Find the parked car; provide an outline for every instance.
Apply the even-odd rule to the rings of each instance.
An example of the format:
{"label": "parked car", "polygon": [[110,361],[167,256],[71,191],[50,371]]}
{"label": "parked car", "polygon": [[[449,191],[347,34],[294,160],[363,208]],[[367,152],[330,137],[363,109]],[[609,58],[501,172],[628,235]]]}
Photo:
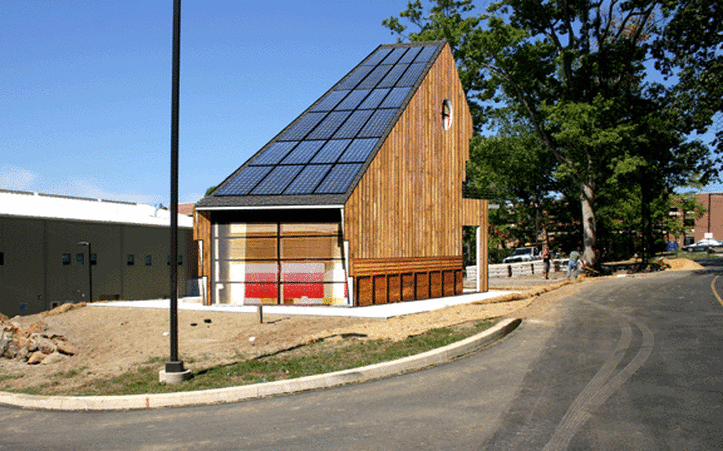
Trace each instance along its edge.
{"label": "parked car", "polygon": [[684,245],[682,249],[688,252],[706,252],[712,248],[719,247],[723,247],[723,242],[713,239],[703,239],[693,244],[685,246]]}
{"label": "parked car", "polygon": [[541,259],[541,255],[536,247],[523,247],[514,249],[510,255],[502,260],[502,263],[512,263],[523,262]]}

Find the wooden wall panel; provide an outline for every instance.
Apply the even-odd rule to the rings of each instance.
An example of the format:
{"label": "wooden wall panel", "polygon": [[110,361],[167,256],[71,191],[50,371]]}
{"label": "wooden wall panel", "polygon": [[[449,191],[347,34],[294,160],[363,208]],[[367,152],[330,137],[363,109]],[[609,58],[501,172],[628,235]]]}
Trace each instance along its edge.
{"label": "wooden wall panel", "polygon": [[401,274],[402,288],[402,301],[410,301],[415,300],[416,285],[415,284],[415,275],[412,273]]}
{"label": "wooden wall panel", "polygon": [[455,293],[455,271],[443,271],[442,276],[443,292],[444,296],[453,296]]}
{"label": "wooden wall panel", "polygon": [[197,253],[197,262],[198,272],[197,277],[206,277],[206,288],[205,305],[210,305],[211,299],[211,247],[212,243],[211,232],[211,212],[207,211],[194,211],[194,222],[193,235],[194,241],[202,241],[202,252]]}
{"label": "wooden wall panel", "polygon": [[422,273],[415,273],[415,299],[426,299],[430,298],[430,288],[429,279],[430,281],[429,273],[426,272]]}
{"label": "wooden wall panel", "polygon": [[392,303],[395,302],[399,302],[402,300],[401,295],[402,288],[401,285],[401,275],[390,275],[387,280],[388,286],[388,302]]}
{"label": "wooden wall panel", "polygon": [[[472,122],[450,49],[445,47],[345,205],[345,238],[350,242],[350,259],[393,259],[423,257],[462,257],[462,183],[465,178],[465,164],[469,157],[468,145],[472,134]],[[442,101],[449,98],[453,108],[453,120],[449,130],[443,130],[441,116]]]}
{"label": "wooden wall panel", "polygon": [[388,294],[387,279],[386,275],[377,275],[373,276],[374,284],[374,295],[373,304],[382,304],[388,302]]}
{"label": "wooden wall panel", "polygon": [[443,297],[442,280],[442,271],[435,271],[430,274],[430,290],[432,298]]}
{"label": "wooden wall panel", "polygon": [[373,282],[371,277],[361,277],[356,280],[356,297],[357,305],[362,306],[367,305],[371,305],[373,302]]}

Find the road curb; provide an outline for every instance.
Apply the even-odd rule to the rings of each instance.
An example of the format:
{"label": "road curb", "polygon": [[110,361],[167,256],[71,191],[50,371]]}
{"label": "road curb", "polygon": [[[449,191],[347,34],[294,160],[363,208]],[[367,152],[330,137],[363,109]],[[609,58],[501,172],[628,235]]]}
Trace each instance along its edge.
{"label": "road curb", "polygon": [[392,361],[330,373],[310,376],[294,379],[227,388],[157,394],[124,395],[118,396],[44,396],[0,392],[0,405],[37,409],[72,411],[105,410],[121,410],[188,406],[235,402],[244,400],[325,388],[379,379],[445,363],[458,357],[475,351],[505,337],[521,324],[521,319],[508,319],[479,334],[449,345],[419,354]]}

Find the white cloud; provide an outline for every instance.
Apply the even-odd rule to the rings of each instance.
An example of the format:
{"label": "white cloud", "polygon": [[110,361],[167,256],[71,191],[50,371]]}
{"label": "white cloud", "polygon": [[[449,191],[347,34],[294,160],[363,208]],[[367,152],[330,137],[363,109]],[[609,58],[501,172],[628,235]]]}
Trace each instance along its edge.
{"label": "white cloud", "polygon": [[21,190],[32,190],[39,178],[37,173],[12,165],[6,165],[0,168],[0,189]]}

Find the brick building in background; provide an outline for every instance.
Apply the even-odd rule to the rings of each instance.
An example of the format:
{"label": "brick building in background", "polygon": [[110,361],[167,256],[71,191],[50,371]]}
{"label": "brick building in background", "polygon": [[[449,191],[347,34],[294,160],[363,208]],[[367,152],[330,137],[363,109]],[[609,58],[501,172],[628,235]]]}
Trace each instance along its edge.
{"label": "brick building in background", "polygon": [[[696,196],[697,201],[706,209],[706,213],[700,218],[696,220],[692,219],[685,219],[687,224],[691,229],[691,233],[680,237],[678,241],[679,246],[689,245],[697,242],[705,238],[708,233],[712,234],[712,238],[723,241],[723,193],[710,192],[712,193],[698,193]],[[677,212],[671,212],[671,214],[683,214],[679,209]]]}

